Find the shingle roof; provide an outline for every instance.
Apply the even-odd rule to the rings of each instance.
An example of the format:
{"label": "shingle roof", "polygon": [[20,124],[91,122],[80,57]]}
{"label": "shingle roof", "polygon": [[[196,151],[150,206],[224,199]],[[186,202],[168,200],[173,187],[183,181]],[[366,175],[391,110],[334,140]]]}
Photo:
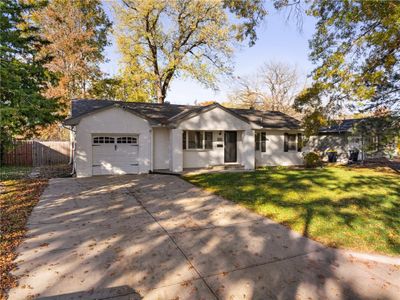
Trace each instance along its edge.
{"label": "shingle roof", "polygon": [[[174,120],[180,119],[181,117],[185,117],[193,113],[199,113],[205,109],[201,106],[170,104],[147,103],[139,102],[128,102],[108,100],[80,99],[72,100],[71,116],[65,120],[65,124],[73,124],[75,119],[79,118],[89,113],[114,105],[119,105],[132,112],[145,117],[149,120],[156,124],[167,125]],[[234,109],[224,108],[228,111],[231,111],[245,120],[267,129],[300,129],[300,121],[297,120],[283,113],[275,111],[262,111],[250,109]]]}
{"label": "shingle roof", "polygon": [[301,126],[300,121],[281,112],[275,111],[263,111],[251,109],[231,109],[236,113],[246,118],[250,121],[264,128],[273,129],[299,129]]}
{"label": "shingle roof", "polygon": [[161,104],[152,103],[136,102],[130,102],[107,100],[81,99],[77,99],[72,101],[71,116],[67,119],[74,119],[99,109],[118,104],[124,106],[124,107],[148,118],[158,123],[164,123],[168,121],[168,119],[182,112],[190,110],[197,106],[183,105]]}

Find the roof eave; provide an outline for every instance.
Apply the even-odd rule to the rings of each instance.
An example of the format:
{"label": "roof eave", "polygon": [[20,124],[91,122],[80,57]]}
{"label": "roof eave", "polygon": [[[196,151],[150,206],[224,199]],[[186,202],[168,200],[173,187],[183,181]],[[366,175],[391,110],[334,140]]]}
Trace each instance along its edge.
{"label": "roof eave", "polygon": [[284,127],[275,128],[277,127],[262,127],[262,129],[269,130],[285,131],[289,130],[304,131],[304,129],[300,127],[296,128]]}
{"label": "roof eave", "polygon": [[210,111],[215,108],[219,108],[236,117],[246,123],[257,126],[259,126],[248,120],[248,119],[232,110],[223,106],[218,103],[214,103],[207,106],[202,107],[194,109],[191,111],[183,112],[169,119],[168,120],[171,125],[172,126],[176,127],[183,121],[189,119],[198,115],[205,112]]}
{"label": "roof eave", "polygon": [[63,121],[62,124],[72,126],[78,125],[81,119],[88,116],[113,107],[117,107],[122,109],[130,113],[148,121],[151,126],[155,126],[161,123],[159,123],[151,119],[150,119],[143,115],[139,113],[120,103],[111,103],[110,105],[106,105],[106,106],[95,109],[77,116],[72,118],[68,118]]}

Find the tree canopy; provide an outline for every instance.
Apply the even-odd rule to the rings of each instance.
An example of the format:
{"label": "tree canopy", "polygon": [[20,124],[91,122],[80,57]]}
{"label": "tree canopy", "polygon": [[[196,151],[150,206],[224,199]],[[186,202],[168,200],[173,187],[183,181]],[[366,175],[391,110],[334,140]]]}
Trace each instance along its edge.
{"label": "tree canopy", "polygon": [[[316,30],[310,42],[310,57],[315,66],[312,74],[313,84],[301,93],[297,99],[296,107],[315,119],[310,120],[310,124],[318,125],[319,121],[326,117],[334,117],[345,110],[371,111],[379,107],[386,107],[398,112],[400,105],[400,80],[400,2],[391,0],[385,1],[339,0],[335,1],[325,0],[309,1],[310,5],[307,13],[317,19]],[[300,1],[280,1],[281,6],[296,4]]]}
{"label": "tree canopy", "polygon": [[47,42],[37,36],[37,28],[25,17],[39,7],[32,5],[28,5],[16,0],[5,0],[0,2],[0,79],[0,98],[1,102],[0,115],[0,139],[2,151],[10,141],[12,137],[25,137],[34,133],[38,126],[50,124],[61,117],[57,112],[59,107],[56,99],[43,97],[43,93],[50,83],[54,82],[54,76],[44,66],[48,58],[44,56],[39,57],[38,53]]}
{"label": "tree canopy", "polygon": [[[246,1],[180,0],[123,0],[116,8],[118,25],[115,31],[119,48],[122,55],[122,83],[126,85],[130,100],[142,100],[150,98],[159,102],[164,102],[170,84],[174,77],[184,75],[195,79],[208,87],[214,87],[218,75],[231,72],[230,58],[232,54],[234,40],[244,40],[247,36],[251,45],[256,39],[255,28],[261,21],[265,14],[261,1]],[[235,22],[231,22],[228,16],[229,12],[237,17]]]}
{"label": "tree canopy", "polygon": [[108,43],[108,34],[111,24],[102,7],[100,0],[51,0],[44,8],[35,12],[33,18],[40,29],[40,36],[50,42],[46,46],[42,48],[41,54],[52,58],[46,65],[47,68],[58,75],[59,81],[57,85],[53,86],[48,90],[47,95],[52,96],[57,96],[64,103],[66,108],[69,108],[69,103],[72,98],[89,96],[89,91],[94,83],[101,78],[102,74],[99,64],[105,60],[103,52]]}
{"label": "tree canopy", "polygon": [[267,61],[259,68],[257,72],[252,75],[236,77],[233,83],[233,87],[229,97],[232,103],[245,108],[251,107],[265,110],[280,111],[296,117],[300,116],[292,107],[296,95],[300,88],[300,77],[296,66],[277,61]]}

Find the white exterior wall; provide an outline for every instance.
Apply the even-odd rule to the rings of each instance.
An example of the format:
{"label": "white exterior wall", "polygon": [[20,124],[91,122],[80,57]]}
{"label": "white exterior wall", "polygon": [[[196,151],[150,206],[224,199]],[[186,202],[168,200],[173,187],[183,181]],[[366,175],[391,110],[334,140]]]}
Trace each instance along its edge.
{"label": "white exterior wall", "polygon": [[[238,163],[245,165],[245,168],[254,168],[254,152],[249,151],[244,145],[243,141],[246,136],[245,131],[249,133],[253,132],[249,124],[218,107],[202,113],[187,120],[182,121],[179,125],[178,128],[182,130],[213,131],[213,149],[207,150],[190,150],[192,149],[183,150],[183,168],[202,168],[211,166],[224,164],[224,147],[217,147],[218,143],[224,145],[224,131],[237,131],[237,153]],[[254,150],[254,135],[252,142],[251,138],[247,140],[252,143]],[[182,142],[179,148],[182,149]],[[222,141],[217,141],[219,137]]]}
{"label": "white exterior wall", "polygon": [[302,154],[303,152],[294,151],[284,152],[284,133],[295,134],[300,133],[297,131],[283,131],[261,130],[266,132],[267,141],[266,142],[266,152],[256,151],[256,166],[282,166],[301,165],[304,163]]}
{"label": "white exterior wall", "polygon": [[256,165],[255,153],[255,131],[249,129],[245,131],[244,132],[243,136],[242,163],[244,166],[244,168],[248,170],[255,169]]}
{"label": "white exterior wall", "polygon": [[220,108],[217,107],[213,109],[200,114],[189,119],[185,120],[180,123],[178,127],[179,129],[188,130],[232,130],[230,131],[238,130],[242,130],[251,129],[250,124],[242,120],[227,112]]}
{"label": "white exterior wall", "polygon": [[139,153],[138,157],[139,169],[139,173],[146,173],[150,170],[151,148],[151,128],[147,121],[130,113],[125,111],[121,108],[114,107],[83,117],[76,127],[76,155],[75,160],[77,177],[85,177],[92,176],[92,134],[139,134]]}
{"label": "white exterior wall", "polygon": [[166,128],[153,128],[153,169],[169,169],[169,161],[170,141],[170,129]]}
{"label": "white exterior wall", "polygon": [[182,130],[180,129],[174,129],[170,130],[170,138],[169,159],[170,171],[175,172],[182,172],[183,170],[183,158],[182,137]]}
{"label": "white exterior wall", "polygon": [[[189,149],[183,150],[183,164],[184,168],[200,168],[213,166],[218,165],[224,165],[224,147],[218,147],[218,145],[224,145],[224,131],[213,131],[213,149],[207,149],[201,150]],[[239,143],[240,132],[238,132],[238,145]],[[239,148],[238,150],[238,160],[239,158]]]}

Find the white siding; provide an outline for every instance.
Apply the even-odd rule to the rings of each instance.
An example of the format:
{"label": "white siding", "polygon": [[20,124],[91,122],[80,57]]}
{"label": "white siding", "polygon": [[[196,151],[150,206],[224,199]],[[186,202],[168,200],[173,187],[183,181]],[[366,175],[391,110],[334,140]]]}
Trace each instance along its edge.
{"label": "white siding", "polygon": [[[189,119],[181,122],[178,127],[183,130],[188,130],[213,131],[213,150],[183,150],[183,168],[201,168],[224,164],[224,147],[217,147],[218,144],[224,144],[224,131],[237,131],[237,155],[239,164],[244,164],[246,168],[251,168],[251,164],[247,163],[252,161],[254,167],[254,151],[249,151],[248,148],[243,145],[243,140],[245,129],[251,136],[252,132],[250,124],[227,112],[220,108],[217,107],[213,109],[200,114]],[[219,137],[222,141],[217,141]],[[251,137],[249,141],[251,142]]]}
{"label": "white siding", "polygon": [[242,152],[242,158],[241,162],[244,166],[245,169],[250,170],[255,168],[256,167],[255,162],[256,164],[255,157],[255,131],[253,130],[245,130],[243,134],[243,140],[242,145],[243,143],[241,154]]}
{"label": "white siding", "polygon": [[[183,168],[204,168],[212,166],[220,165],[224,165],[224,147],[217,147],[217,145],[224,145],[224,131],[213,131],[213,149],[196,150],[188,149],[183,151]],[[240,134],[238,132],[238,140]],[[219,138],[223,141],[218,141]]]}
{"label": "white siding", "polygon": [[140,173],[145,173],[149,171],[150,165],[151,133],[151,129],[147,121],[130,113],[123,110],[122,108],[113,107],[84,117],[76,127],[76,169],[77,177],[86,177],[92,175],[92,134],[139,134],[139,151],[138,160]]}
{"label": "white siding", "polygon": [[183,169],[183,159],[182,138],[182,130],[180,129],[174,129],[170,130],[170,143],[171,147],[169,151],[169,158],[170,170],[173,172],[181,172]]}
{"label": "white siding", "polygon": [[169,155],[170,143],[169,141],[170,137],[170,133],[168,128],[154,128],[153,131],[153,168],[156,169],[169,169]]}
{"label": "white siding", "polygon": [[[211,161],[210,152],[212,152],[212,150],[184,150],[183,155],[183,168],[204,168],[208,167],[212,165]],[[217,162],[213,164],[217,165]]]}
{"label": "white siding", "polygon": [[185,130],[231,130],[233,131],[238,130],[242,130],[251,129],[250,124],[242,120],[218,107],[200,114],[189,119],[183,121],[179,124],[178,128]]}
{"label": "white siding", "polygon": [[284,152],[284,133],[298,133],[298,131],[276,131],[266,130],[267,139],[266,144],[266,152],[256,151],[256,166],[280,166],[303,165],[303,159],[302,152],[294,151]]}

